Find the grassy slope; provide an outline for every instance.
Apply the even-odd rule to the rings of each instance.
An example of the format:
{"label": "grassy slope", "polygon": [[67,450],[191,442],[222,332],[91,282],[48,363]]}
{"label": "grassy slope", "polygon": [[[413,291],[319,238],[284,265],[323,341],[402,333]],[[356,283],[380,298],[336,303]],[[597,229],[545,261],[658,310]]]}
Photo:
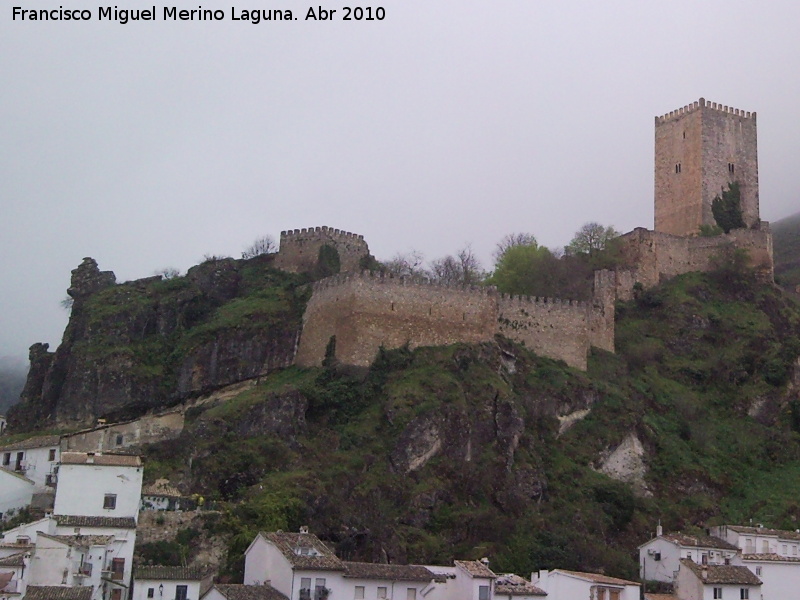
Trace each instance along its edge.
{"label": "grassy slope", "polygon": [[[800,511],[800,400],[788,387],[800,346],[800,310],[792,299],[730,271],[711,276],[685,275],[618,308],[617,354],[594,353],[588,373],[579,373],[558,362],[536,357],[517,347],[518,365],[514,376],[501,376],[489,346],[432,348],[385,353],[363,382],[327,372],[289,369],[218,409],[212,424],[200,414],[204,436],[187,435],[193,446],[153,448],[149,469],[178,478],[187,474],[188,456],[216,455],[215,461],[203,463],[205,488],[197,491],[229,502],[226,514],[210,528],[232,533],[230,574],[240,570],[236,559],[258,529],[294,529],[304,523],[336,542],[344,555],[374,560],[384,548],[395,561],[448,561],[454,556],[477,558],[489,554],[496,569],[522,572],[551,567],[598,569],[630,578],[636,574],[634,551],[660,518],[668,529],[753,520],[778,527],[796,529]],[[498,444],[486,446],[468,463],[437,456],[420,470],[407,475],[392,468],[392,456],[408,424],[419,416],[448,414],[463,407],[469,415],[500,401],[512,404],[527,424],[508,470]],[[309,400],[308,431],[293,443],[270,436],[241,440],[231,424],[279,389],[300,389]],[[633,431],[646,447],[652,498],[636,498],[627,487],[594,471],[600,453],[618,444]],[[536,416],[549,401],[564,402],[581,394],[595,394],[598,399],[591,414],[558,439],[555,420]],[[543,492],[521,503],[505,502],[498,491],[529,472],[544,484]],[[238,488],[230,488],[231,465],[248,476]]]}
{"label": "grassy slope", "polygon": [[776,275],[783,285],[792,288],[800,284],[800,213],[772,223]]}

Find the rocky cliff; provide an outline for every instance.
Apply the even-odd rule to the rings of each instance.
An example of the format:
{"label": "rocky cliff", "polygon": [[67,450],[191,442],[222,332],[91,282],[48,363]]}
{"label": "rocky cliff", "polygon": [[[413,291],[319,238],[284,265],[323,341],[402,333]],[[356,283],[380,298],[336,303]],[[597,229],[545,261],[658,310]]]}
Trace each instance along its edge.
{"label": "rocky cliff", "polygon": [[9,424],[17,431],[38,427],[87,424],[99,417],[113,419],[134,416],[150,409],[168,406],[200,393],[241,380],[257,377],[291,364],[299,333],[300,321],[307,293],[302,276],[290,275],[272,269],[273,256],[266,255],[247,260],[210,260],[190,269],[186,276],[167,279],[158,276],[118,284],[112,272],[100,270],[95,260],[87,257],[73,272],[68,293],[73,302],[69,322],[59,347],[51,353],[47,344],[34,344],[30,350],[30,372],[19,404],[10,411]]}

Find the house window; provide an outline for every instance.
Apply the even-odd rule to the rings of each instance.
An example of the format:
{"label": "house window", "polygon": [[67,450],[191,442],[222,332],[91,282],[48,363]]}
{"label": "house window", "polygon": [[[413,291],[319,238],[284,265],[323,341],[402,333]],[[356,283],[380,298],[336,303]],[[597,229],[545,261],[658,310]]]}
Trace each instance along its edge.
{"label": "house window", "polygon": [[326,587],[326,578],[315,578],[315,587],[314,600],[326,600],[328,596],[328,591]]}
{"label": "house window", "polygon": [[795,556],[797,555],[797,547],[798,546],[794,545],[792,547],[792,555]]}
{"label": "house window", "polygon": [[355,590],[354,599],[357,600],[363,600],[365,597],[365,586],[355,586]]}
{"label": "house window", "polygon": [[762,572],[762,567],[758,566],[757,565],[755,572],[757,576],[761,576]]}
{"label": "house window", "polygon": [[147,598],[154,598],[154,588],[150,587],[152,588],[148,588],[147,593]]}
{"label": "house window", "polygon": [[116,437],[116,444],[117,446],[121,446],[123,443],[123,436],[122,434],[118,434]]}
{"label": "house window", "polygon": [[596,593],[597,600],[605,600],[606,598],[606,590],[602,588],[598,588],[597,591],[597,595]]}
{"label": "house window", "polygon": [[188,585],[176,585],[176,600],[187,600],[188,590]]}
{"label": "house window", "polygon": [[51,449],[49,450],[48,461],[51,461],[49,462],[55,461],[56,457],[56,451],[55,449]]}
{"label": "house window", "polygon": [[752,539],[753,538],[746,538],[745,541],[745,553],[751,554],[755,553],[755,545]]}
{"label": "house window", "polygon": [[782,544],[782,551],[783,555],[787,555],[788,553],[788,546],[784,544],[783,546]]}
{"label": "house window", "polygon": [[610,600],[620,600],[620,591],[618,590],[610,590],[609,593]]}
{"label": "house window", "polygon": [[708,564],[708,555],[705,553],[704,552],[701,556],[701,564],[706,565]]}
{"label": "house window", "polygon": [[416,600],[416,588],[407,588],[407,593],[406,600]]}
{"label": "house window", "polygon": [[299,596],[300,600],[310,600],[311,596],[311,584],[312,582],[311,578],[301,578],[301,587]]}
{"label": "house window", "polygon": [[769,541],[767,540],[763,540],[762,545],[762,552],[765,553],[769,553],[770,548],[769,547]]}
{"label": "house window", "polygon": [[483,586],[479,586],[479,600],[489,600],[489,586],[485,586],[481,585]]}
{"label": "house window", "polygon": [[122,600],[122,591],[120,588],[116,588],[112,590],[111,595],[111,600]]}
{"label": "house window", "polygon": [[105,494],[104,498],[103,509],[115,509],[116,505],[116,494]]}
{"label": "house window", "polygon": [[716,588],[713,588],[713,596],[714,600],[718,600],[723,598],[722,593],[722,588],[718,587],[714,587]]}
{"label": "house window", "polygon": [[377,598],[380,600],[385,600],[387,597],[387,587],[378,587],[377,590]]}
{"label": "house window", "polygon": [[10,452],[6,452],[3,456],[3,460],[2,462],[3,466],[7,466],[10,464],[11,454]]}
{"label": "house window", "polygon": [[749,600],[749,588],[741,588],[740,591],[740,599],[743,600]]}

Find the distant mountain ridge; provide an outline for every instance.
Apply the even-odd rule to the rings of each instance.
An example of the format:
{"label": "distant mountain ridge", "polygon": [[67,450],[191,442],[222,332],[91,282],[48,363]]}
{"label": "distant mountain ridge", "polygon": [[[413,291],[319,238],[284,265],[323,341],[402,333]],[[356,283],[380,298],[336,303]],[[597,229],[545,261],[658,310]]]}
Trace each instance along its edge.
{"label": "distant mountain ridge", "polygon": [[776,280],[785,287],[793,289],[800,284],[800,212],[772,224],[775,270]]}

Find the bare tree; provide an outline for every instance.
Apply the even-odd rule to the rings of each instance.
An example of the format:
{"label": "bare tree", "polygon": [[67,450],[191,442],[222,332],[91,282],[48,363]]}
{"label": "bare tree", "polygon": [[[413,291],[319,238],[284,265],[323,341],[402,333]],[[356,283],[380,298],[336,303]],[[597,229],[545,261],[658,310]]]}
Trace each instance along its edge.
{"label": "bare tree", "polygon": [[154,275],[161,275],[163,279],[167,280],[175,278],[180,276],[180,270],[176,268],[172,267],[165,267],[154,272]]}
{"label": "bare tree", "polygon": [[59,304],[64,310],[71,311],[72,308],[74,303],[74,299],[71,296],[67,295],[61,300]]}
{"label": "bare tree", "polygon": [[504,254],[511,248],[518,246],[538,246],[537,240],[533,234],[527,233],[512,233],[504,236],[497,244],[493,256],[496,264]]}
{"label": "bare tree", "polygon": [[386,273],[398,277],[428,276],[423,267],[424,258],[423,254],[416,250],[412,250],[406,253],[398,253],[390,260],[383,264]]}
{"label": "bare tree", "polygon": [[272,253],[277,251],[277,247],[274,238],[269,235],[265,235],[258,238],[242,252],[241,259],[250,259],[262,255]]}
{"label": "bare tree", "polygon": [[485,273],[479,260],[474,253],[470,245],[466,245],[455,256],[449,255],[431,262],[429,271],[431,279],[449,285],[474,285],[482,282],[485,277]]}

